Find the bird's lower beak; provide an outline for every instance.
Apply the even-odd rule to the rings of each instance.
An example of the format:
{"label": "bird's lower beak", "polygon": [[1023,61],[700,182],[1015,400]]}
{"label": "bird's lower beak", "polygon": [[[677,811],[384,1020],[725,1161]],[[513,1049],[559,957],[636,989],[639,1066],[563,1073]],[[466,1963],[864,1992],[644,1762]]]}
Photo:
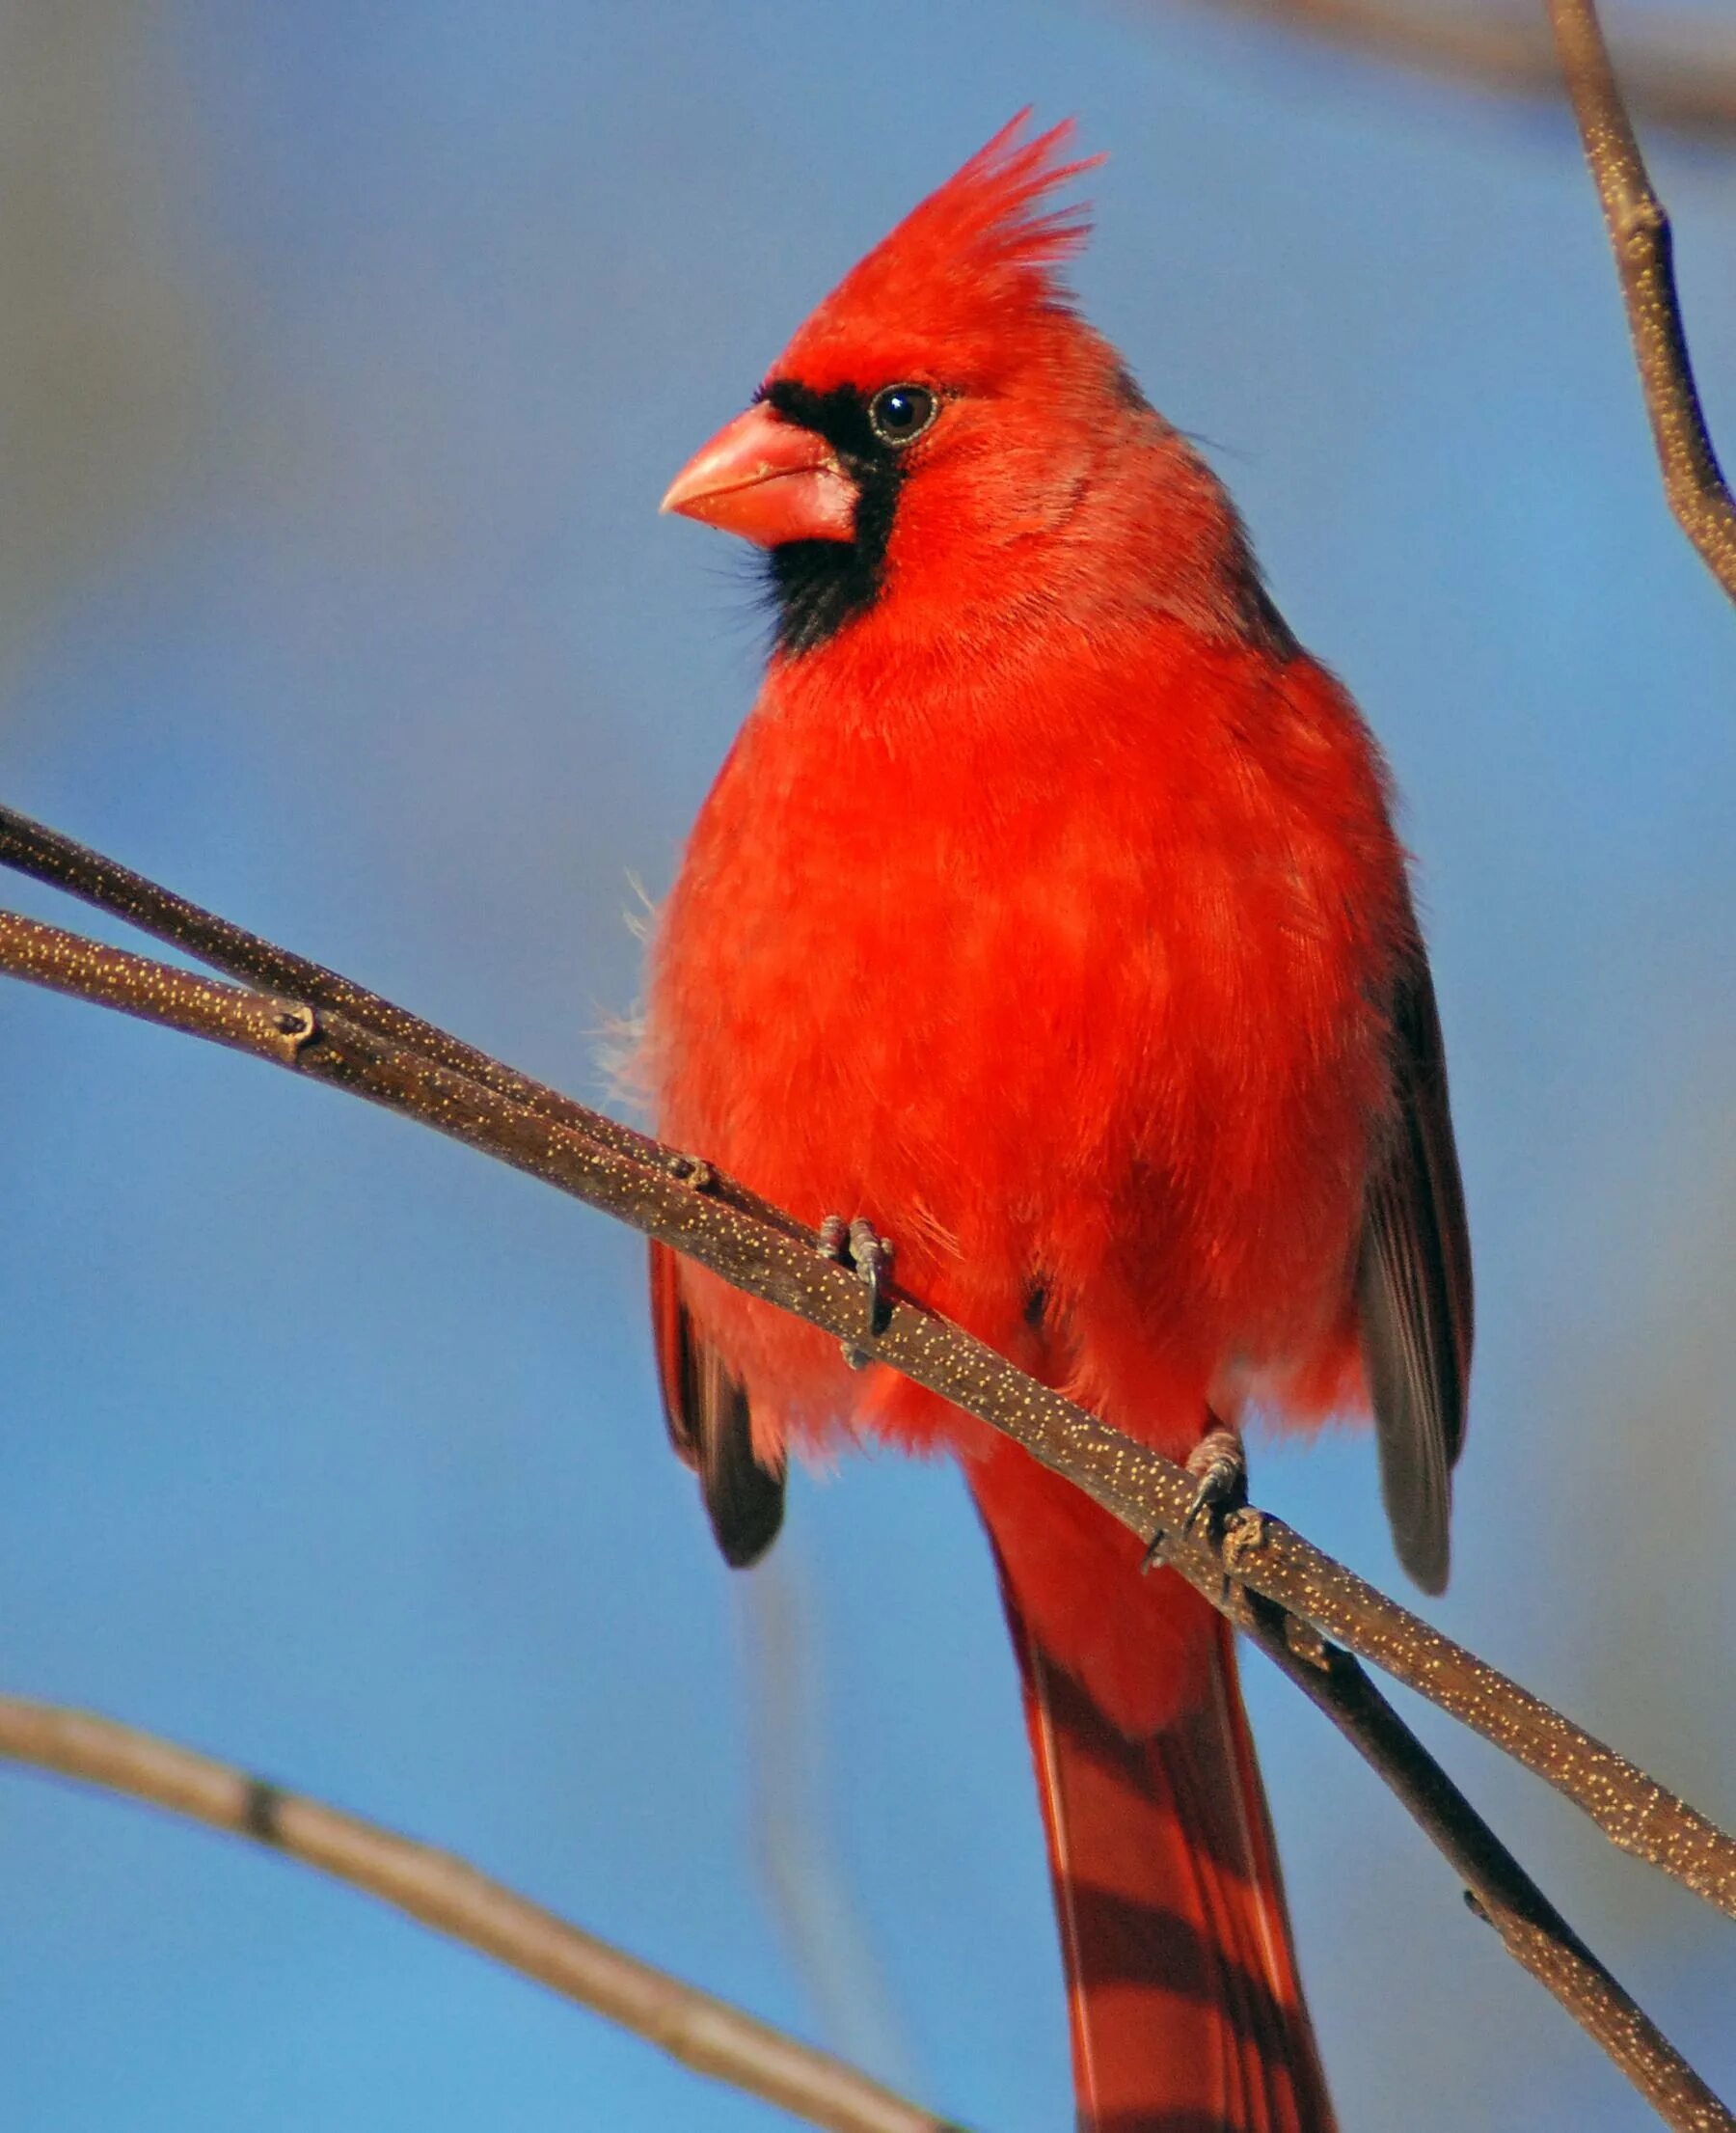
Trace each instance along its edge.
{"label": "bird's lower beak", "polygon": [[769,406],[757,403],[721,429],[681,471],[662,501],[661,510],[690,517],[767,547],[803,540],[850,541],[854,536],[857,491],[828,445],[816,433],[779,419]]}

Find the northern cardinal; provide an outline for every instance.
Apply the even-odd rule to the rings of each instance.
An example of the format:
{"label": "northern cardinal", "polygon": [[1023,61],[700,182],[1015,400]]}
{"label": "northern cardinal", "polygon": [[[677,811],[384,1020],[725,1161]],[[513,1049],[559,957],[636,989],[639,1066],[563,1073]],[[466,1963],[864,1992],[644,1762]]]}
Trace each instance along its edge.
{"label": "northern cardinal", "polygon": [[[1371,1406],[1397,1551],[1425,1589],[1445,1583],[1451,1469],[1462,1440],[1472,1317],[1468,1249],[1435,1002],[1379,752],[1345,691],[1300,648],[1264,589],[1240,522],[1217,480],[1074,308],[1058,273],[1088,225],[1054,202],[1071,126],[1029,139],[1017,119],[868,254],[802,325],[752,400],[679,475],[663,505],[765,549],[775,633],[763,688],[698,818],[654,938],[645,1054],[663,1137],[710,1158],[806,1222],[849,1218],[857,1261],[877,1278],[890,1239],[900,1285],[1124,1431],[1175,1457],[1217,1452],[1251,1409],[1294,1429]],[[1317,2133],[1334,2119],[1301,1994],[1270,1828],[1224,1624],[1171,1570],[1142,1575],[1139,1541],[1017,1448],[909,1382],[654,1245],[652,1302],[670,1436],[699,1475],[724,1556],[750,1563],[778,1529],[787,1448],[864,1436],[960,1456],[990,1540],[1019,1662],[1065,1950],[1080,2125],[1106,2133]]]}

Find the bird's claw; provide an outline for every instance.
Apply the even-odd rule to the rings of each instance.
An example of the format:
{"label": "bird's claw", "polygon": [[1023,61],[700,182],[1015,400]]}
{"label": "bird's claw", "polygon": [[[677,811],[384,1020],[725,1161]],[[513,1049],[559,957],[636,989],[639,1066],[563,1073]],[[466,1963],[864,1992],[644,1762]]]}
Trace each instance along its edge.
{"label": "bird's claw", "polygon": [[1198,1480],[1198,1488],[1183,1521],[1182,1531],[1190,1536],[1204,1523],[1208,1529],[1214,1527],[1230,1511],[1240,1508],[1247,1500],[1247,1467],[1240,1440],[1233,1431],[1215,1427],[1186,1458],[1186,1469]]}
{"label": "bird's claw", "polygon": [[[1247,1502],[1247,1473],[1245,1458],[1238,1436],[1227,1429],[1215,1426],[1188,1455],[1184,1464],[1199,1486],[1181,1521],[1180,1534],[1190,1538],[1202,1527],[1214,1531],[1228,1513],[1241,1508]],[[1162,1561],[1171,1536],[1165,1529],[1154,1534],[1142,1558],[1139,1571],[1144,1573]]]}
{"label": "bird's claw", "polygon": [[880,1237],[866,1220],[858,1218],[849,1225],[848,1238],[852,1263],[870,1293],[868,1329],[871,1337],[878,1338],[891,1318],[891,1304],[886,1286],[895,1249],[890,1241]]}
{"label": "bird's claw", "polygon": [[[882,1238],[864,1217],[850,1221],[835,1215],[826,1217],[819,1227],[820,1249],[828,1257],[854,1271],[869,1291],[865,1337],[871,1342],[878,1339],[891,1317],[891,1303],[886,1284],[895,1250],[891,1241]],[[867,1351],[848,1339],[841,1344],[846,1361],[854,1368],[862,1368],[871,1358]]]}
{"label": "bird's claw", "polygon": [[699,1192],[710,1192],[717,1184],[717,1174],[712,1165],[704,1159],[675,1150],[664,1158],[664,1166],[669,1175]]}

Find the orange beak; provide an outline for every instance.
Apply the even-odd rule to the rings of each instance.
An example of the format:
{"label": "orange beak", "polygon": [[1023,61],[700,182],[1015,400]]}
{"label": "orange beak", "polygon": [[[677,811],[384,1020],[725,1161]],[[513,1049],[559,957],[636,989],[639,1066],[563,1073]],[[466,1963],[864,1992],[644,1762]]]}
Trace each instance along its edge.
{"label": "orange beak", "polygon": [[687,516],[767,547],[801,540],[852,541],[858,491],[823,437],[780,419],[764,403],[754,405],[720,430],[681,471],[662,501],[661,510]]}

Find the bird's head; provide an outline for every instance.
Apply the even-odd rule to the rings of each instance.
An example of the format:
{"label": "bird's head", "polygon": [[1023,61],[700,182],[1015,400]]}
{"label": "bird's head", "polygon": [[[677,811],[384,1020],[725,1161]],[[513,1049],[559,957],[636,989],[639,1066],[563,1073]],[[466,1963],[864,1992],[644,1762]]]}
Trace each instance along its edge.
{"label": "bird's head", "polygon": [[1153,488],[1152,453],[1176,454],[1198,472],[1215,512],[1216,485],[1144,401],[1112,346],[1078,317],[1059,272],[1089,228],[1083,210],[1050,205],[1054,190],[1093,164],[1064,160],[1071,123],[1026,140],[1022,113],[870,252],[807,319],[767,375],[752,404],[689,462],[669,489],[662,507],[739,534],[768,550],[780,652],[800,656],[877,609],[894,622],[936,606],[901,597],[910,582],[945,583],[950,625],[993,629],[1020,607],[1076,605],[1076,588],[1102,587],[1104,547],[1138,536]]}

